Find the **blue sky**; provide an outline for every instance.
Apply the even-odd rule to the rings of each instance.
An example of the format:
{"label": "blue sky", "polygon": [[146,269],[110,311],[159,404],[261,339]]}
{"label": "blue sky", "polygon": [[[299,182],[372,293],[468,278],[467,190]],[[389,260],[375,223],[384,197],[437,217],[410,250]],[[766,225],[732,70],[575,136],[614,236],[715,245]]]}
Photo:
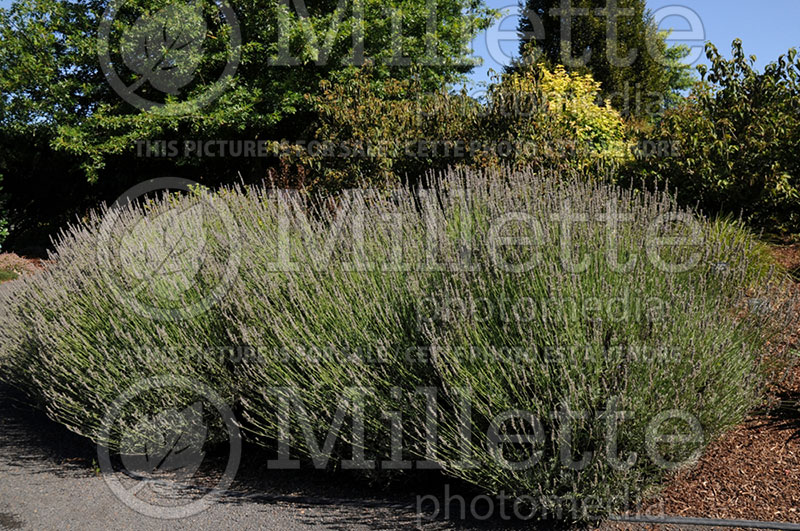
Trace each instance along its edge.
{"label": "blue sky", "polygon": [[[767,0],[760,2],[748,0],[648,0],[648,7],[662,17],[661,29],[690,30],[690,19],[698,31],[690,41],[682,41],[675,32],[672,43],[684,42],[696,47],[701,56],[691,64],[706,62],[702,47],[706,41],[711,41],[726,55],[730,55],[730,44],[737,36],[743,40],[745,53],[757,55],[757,67],[762,68],[792,47],[800,48],[800,0]],[[484,58],[483,66],[476,68],[471,77],[475,82],[488,80],[488,69],[500,70],[517,51],[518,45],[513,34],[517,21],[517,0],[486,0],[490,6],[499,9],[504,8],[508,15],[487,32],[477,38],[473,45],[475,55]]]}

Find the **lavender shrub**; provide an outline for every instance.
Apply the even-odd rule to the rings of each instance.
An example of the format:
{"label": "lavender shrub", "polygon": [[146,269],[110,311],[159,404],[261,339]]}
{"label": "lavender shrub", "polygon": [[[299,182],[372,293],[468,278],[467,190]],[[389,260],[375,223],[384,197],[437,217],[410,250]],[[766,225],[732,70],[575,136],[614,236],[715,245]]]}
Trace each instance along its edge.
{"label": "lavender shrub", "polygon": [[[690,462],[719,432],[740,421],[757,402],[763,386],[762,360],[765,343],[787,315],[779,294],[785,277],[769,263],[763,245],[734,222],[704,220],[676,206],[668,195],[639,193],[573,177],[524,170],[481,173],[455,169],[431,178],[424,189],[387,191],[358,190],[333,198],[312,200],[300,194],[258,188],[222,190],[212,196],[231,214],[226,223],[196,215],[192,208],[207,195],[168,196],[147,207],[127,209],[118,224],[122,237],[104,235],[105,212],[67,231],[58,244],[52,268],[14,282],[1,290],[0,345],[5,378],[23,389],[56,420],[95,440],[107,405],[139,379],[160,374],[181,374],[210,386],[235,405],[252,440],[282,452],[277,465],[302,455],[319,467],[361,468],[371,473],[434,466],[492,493],[611,498],[623,492],[643,493],[667,471]],[[153,407],[186,408],[188,397],[178,392],[146,395],[130,412],[129,430]],[[121,282],[109,268],[133,269],[139,282],[146,265],[158,256],[170,256],[169,274],[144,285]],[[156,221],[173,209],[184,212],[177,240]],[[122,247],[117,262],[96,260],[99,240]],[[175,247],[202,239],[202,268],[195,253]],[[233,247],[239,259],[231,277],[229,258]],[[164,299],[179,308],[164,319]],[[211,303],[195,311],[209,291]],[[122,305],[112,292],[136,303]],[[220,354],[234,350],[241,355],[233,359]],[[117,439],[98,441],[117,448]],[[213,290],[225,278],[224,290]]]}

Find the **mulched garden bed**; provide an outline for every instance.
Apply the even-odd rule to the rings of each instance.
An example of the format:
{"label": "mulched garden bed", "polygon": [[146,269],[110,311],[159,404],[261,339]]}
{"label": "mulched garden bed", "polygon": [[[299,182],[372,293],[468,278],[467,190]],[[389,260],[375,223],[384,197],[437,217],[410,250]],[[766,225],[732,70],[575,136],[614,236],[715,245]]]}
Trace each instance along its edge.
{"label": "mulched garden bed", "polygon": [[782,400],[781,404],[751,418],[743,425],[725,435],[709,448],[696,467],[679,473],[659,496],[666,514],[709,518],[775,521],[800,523],[800,411],[796,403],[800,397],[800,368],[795,367],[787,380],[775,388]]}
{"label": "mulched garden bed", "polygon": [[[723,436],[709,447],[695,467],[677,472],[663,491],[643,505],[643,513],[661,517],[670,516],[734,520],[749,520],[783,522],[800,524],[800,359],[795,358],[795,362],[773,382],[765,408],[757,412],[742,425]],[[800,245],[774,247],[773,253],[777,261],[790,271],[800,272]],[[800,324],[795,323],[772,348],[777,352],[791,347],[800,353]],[[687,526],[640,524],[606,523],[600,528],[633,530],[652,529],[687,529]],[[800,313],[800,282],[794,285],[795,310]]]}
{"label": "mulched garden bed", "polygon": [[0,253],[0,270],[4,271],[8,271],[20,276],[27,274],[33,273],[45,267],[47,262],[48,261],[36,258],[33,259],[20,256],[14,253]]}
{"label": "mulched garden bed", "polygon": [[792,274],[794,278],[800,281],[800,244],[796,244],[792,245],[785,245],[777,246],[772,249],[772,253],[776,260]]}

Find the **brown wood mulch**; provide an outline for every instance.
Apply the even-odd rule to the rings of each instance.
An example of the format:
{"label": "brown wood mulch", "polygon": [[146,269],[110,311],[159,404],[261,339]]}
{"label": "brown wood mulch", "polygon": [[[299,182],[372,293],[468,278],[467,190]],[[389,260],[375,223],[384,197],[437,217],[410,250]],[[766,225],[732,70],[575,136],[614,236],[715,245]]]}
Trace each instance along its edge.
{"label": "brown wood mulch", "polygon": [[771,251],[777,262],[787,269],[794,278],[800,281],[800,244],[794,244],[792,245],[782,245],[773,247]]}
{"label": "brown wood mulch", "polygon": [[776,521],[800,523],[800,410],[796,404],[800,393],[800,371],[796,366],[787,381],[781,385],[779,393],[783,400],[780,405],[748,419],[743,425],[728,433],[711,445],[696,467],[678,473],[659,497],[663,503],[664,514],[708,518]]}
{"label": "brown wood mulch", "polygon": [[[800,524],[800,362],[796,357],[795,362],[786,369],[771,386],[766,406],[751,416],[745,423],[724,435],[709,447],[696,466],[677,472],[661,492],[643,505],[642,513],[660,517],[669,516],[733,520],[751,520]],[[800,272],[800,245],[774,247],[773,253],[777,261],[789,271]],[[608,530],[685,529],[690,527],[681,525],[627,524],[606,522],[599,528]],[[800,351],[800,324],[795,323],[772,348],[778,350],[790,348]],[[800,282],[794,286],[795,310],[800,313]]]}
{"label": "brown wood mulch", "polygon": [[45,260],[34,258],[28,258],[12,253],[0,253],[0,270],[4,270],[11,271],[21,276],[22,275],[33,273],[45,267],[48,262]]}

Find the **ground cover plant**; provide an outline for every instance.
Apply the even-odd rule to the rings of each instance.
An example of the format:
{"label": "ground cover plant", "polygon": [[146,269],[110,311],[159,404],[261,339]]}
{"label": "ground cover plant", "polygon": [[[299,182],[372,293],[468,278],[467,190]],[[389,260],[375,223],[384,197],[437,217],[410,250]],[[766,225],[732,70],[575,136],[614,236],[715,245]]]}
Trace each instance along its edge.
{"label": "ground cover plant", "polygon": [[[208,385],[236,406],[247,434],[273,452],[277,441],[290,442],[291,457],[308,457],[315,466],[362,468],[380,478],[386,469],[405,469],[407,461],[424,461],[493,494],[604,499],[604,510],[614,510],[615,496],[627,490],[635,497],[654,486],[675,463],[687,463],[723,429],[738,423],[758,400],[764,373],[760,353],[783,312],[778,293],[785,277],[766,260],[763,246],[736,222],[703,220],[678,207],[669,195],[635,192],[565,174],[529,170],[455,171],[433,177],[419,190],[363,190],[324,199],[257,188],[194,192],[126,208],[108,232],[109,212],[101,212],[62,234],[52,266],[42,273],[4,285],[0,294],[0,360],[4,379],[23,390],[53,418],[85,436],[121,451],[133,451],[148,434],[147,419],[153,408],[186,409],[189,398],[182,393],[149,393],[130,405],[120,429],[102,439],[101,421],[109,404],[140,378],[175,373]],[[201,293],[228,275],[231,245],[241,259],[222,296],[195,312]],[[172,256],[168,275],[153,282],[143,273],[156,256]],[[206,200],[224,206],[225,218],[202,216],[195,207]],[[119,261],[98,260],[98,241],[118,249]],[[247,354],[235,360],[215,355],[233,346],[247,345]],[[167,302],[180,313],[163,319]],[[209,266],[197,269],[198,248]],[[693,437],[669,440],[661,436],[688,433]],[[212,425],[212,437],[221,438],[221,427]],[[174,254],[177,241],[188,247]]]}

